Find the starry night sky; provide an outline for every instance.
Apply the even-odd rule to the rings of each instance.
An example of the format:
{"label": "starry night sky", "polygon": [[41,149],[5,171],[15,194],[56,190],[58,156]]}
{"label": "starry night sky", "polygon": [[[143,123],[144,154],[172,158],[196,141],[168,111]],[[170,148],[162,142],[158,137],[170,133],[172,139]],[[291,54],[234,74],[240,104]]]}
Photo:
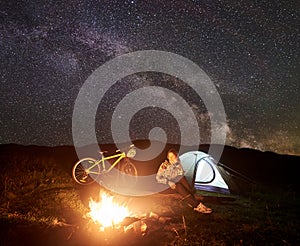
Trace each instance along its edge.
{"label": "starry night sky", "polygon": [[[247,147],[283,153],[300,155],[300,139],[299,26],[299,1],[144,1],[87,1],[81,0],[65,1],[13,1],[0,4],[1,88],[0,144],[13,143],[53,146],[62,145],[72,145],[72,115],[75,100],[81,87],[90,74],[101,65],[119,55],[138,50],[159,50],[172,52],[190,59],[208,74],[218,90],[224,105],[227,118],[227,144],[238,147]],[[98,142],[109,144],[112,140],[109,128],[111,115],[120,100],[131,91],[150,85],[162,86],[171,89],[182,96],[193,109],[198,121],[203,143],[209,142],[209,113],[199,101],[196,94],[180,80],[169,75],[146,72],[129,76],[118,81],[107,93],[98,109],[96,123]],[[145,138],[153,127],[159,126],[166,130],[168,142],[177,142],[181,138],[175,133],[178,126],[172,115],[162,109],[149,107],[142,110],[131,121],[130,136],[134,139]]]}

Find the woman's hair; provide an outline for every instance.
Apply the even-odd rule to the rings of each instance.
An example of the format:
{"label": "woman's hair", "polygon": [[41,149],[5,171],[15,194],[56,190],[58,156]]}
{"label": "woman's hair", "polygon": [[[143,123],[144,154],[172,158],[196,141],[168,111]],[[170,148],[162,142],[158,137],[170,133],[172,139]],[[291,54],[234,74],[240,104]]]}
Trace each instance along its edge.
{"label": "woman's hair", "polygon": [[169,153],[173,153],[174,155],[178,156],[178,151],[176,149],[172,148],[168,150],[167,155],[167,157]]}

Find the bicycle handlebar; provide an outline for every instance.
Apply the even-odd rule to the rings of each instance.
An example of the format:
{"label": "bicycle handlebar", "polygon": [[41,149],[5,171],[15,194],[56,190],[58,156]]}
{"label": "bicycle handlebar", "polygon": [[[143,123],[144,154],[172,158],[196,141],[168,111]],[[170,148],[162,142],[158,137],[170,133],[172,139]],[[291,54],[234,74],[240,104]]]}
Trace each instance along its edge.
{"label": "bicycle handlebar", "polygon": [[[104,153],[108,153],[109,152],[105,150],[103,151],[99,151],[99,152],[102,156]],[[133,147],[136,147],[134,146],[136,145],[132,144],[127,148],[129,149]],[[118,149],[114,152],[122,152],[120,151],[122,150]],[[124,150],[124,152],[125,152],[125,151]]]}
{"label": "bicycle handlebar", "polygon": [[109,152],[105,150],[103,151],[99,151],[99,152],[101,155],[105,153],[107,153]]}
{"label": "bicycle handlebar", "polygon": [[[134,146],[136,145],[132,144],[128,147],[124,149],[128,149],[128,150],[132,148],[132,147],[136,147]],[[121,152],[121,150],[119,149],[117,149],[116,152]],[[127,152],[125,150],[122,152]]]}

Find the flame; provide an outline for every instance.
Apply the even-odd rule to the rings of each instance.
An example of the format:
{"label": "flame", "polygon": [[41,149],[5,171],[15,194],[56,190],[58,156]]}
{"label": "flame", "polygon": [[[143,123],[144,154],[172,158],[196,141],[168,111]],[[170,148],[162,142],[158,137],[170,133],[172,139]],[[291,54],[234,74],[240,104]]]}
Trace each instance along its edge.
{"label": "flame", "polygon": [[101,230],[102,230],[107,227],[114,227],[120,223],[127,217],[131,215],[131,213],[125,205],[120,205],[116,202],[114,201],[114,197],[109,195],[106,193],[102,192],[101,194],[101,198],[99,202],[97,202],[92,199],[90,199],[89,204],[90,211],[87,215],[92,219],[94,223],[97,223],[101,225]]}

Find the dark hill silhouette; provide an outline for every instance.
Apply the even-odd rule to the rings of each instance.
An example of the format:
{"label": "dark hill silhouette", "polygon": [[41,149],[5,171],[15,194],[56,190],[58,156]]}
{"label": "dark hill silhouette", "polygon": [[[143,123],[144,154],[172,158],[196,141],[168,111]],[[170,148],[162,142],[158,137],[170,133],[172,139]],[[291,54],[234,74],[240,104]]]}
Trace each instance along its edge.
{"label": "dark hill silhouette", "polygon": [[[299,184],[297,169],[300,165],[300,156],[280,154],[275,153],[267,151],[265,152],[253,149],[245,148],[237,148],[230,146],[225,146],[220,159],[220,162],[233,169],[256,181],[266,184],[273,184],[271,183],[280,184]],[[209,145],[200,145],[199,150],[207,153]]]}
{"label": "dark hill silhouette", "polygon": [[[229,146],[225,146],[221,157],[220,162],[226,166],[240,173],[254,181],[262,184],[283,186],[288,186],[298,190],[300,186],[297,170],[300,164],[300,156],[286,155],[278,154],[271,152],[264,152],[257,150],[244,148],[240,149]],[[62,168],[66,172],[71,175],[72,166],[78,159],[74,146],[61,146],[51,147],[28,145],[4,144],[0,146],[0,169],[9,169],[12,163],[24,163],[19,168],[30,168],[39,163],[49,163],[54,162]],[[175,144],[166,144],[162,152],[153,159],[145,162],[141,161],[133,161],[137,167],[139,175],[148,175],[156,172],[161,162],[165,160],[166,154],[169,148],[174,148],[179,149],[180,146]],[[190,146],[181,146],[182,151],[196,150],[200,150],[207,153],[210,145],[201,145],[196,147]],[[101,150],[107,150],[109,154],[113,154],[117,148],[114,144],[101,144]],[[144,149],[149,147],[149,141],[145,140],[138,140],[133,142],[137,148]],[[99,156],[99,153],[95,153],[95,156]],[[34,168],[38,168],[36,165]]]}

